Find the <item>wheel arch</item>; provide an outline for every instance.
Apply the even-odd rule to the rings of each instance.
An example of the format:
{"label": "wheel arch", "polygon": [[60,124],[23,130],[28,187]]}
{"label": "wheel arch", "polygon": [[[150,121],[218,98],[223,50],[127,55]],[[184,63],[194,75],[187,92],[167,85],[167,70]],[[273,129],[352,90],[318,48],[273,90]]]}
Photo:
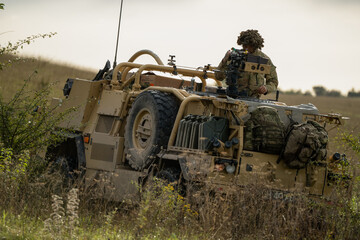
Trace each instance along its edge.
{"label": "wheel arch", "polygon": [[64,140],[55,145],[48,147],[46,153],[46,157],[48,161],[52,161],[58,156],[67,156],[69,160],[68,164],[71,165],[72,170],[76,170],[86,166],[86,162],[84,142],[83,137],[81,133],[61,133],[63,132],[54,134],[59,135],[64,138]]}

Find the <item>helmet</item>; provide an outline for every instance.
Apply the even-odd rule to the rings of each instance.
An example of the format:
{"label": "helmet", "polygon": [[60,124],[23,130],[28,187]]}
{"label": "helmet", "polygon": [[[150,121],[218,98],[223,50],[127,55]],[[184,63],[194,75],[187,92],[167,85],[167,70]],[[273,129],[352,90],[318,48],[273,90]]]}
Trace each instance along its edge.
{"label": "helmet", "polygon": [[238,37],[237,44],[240,45],[249,45],[260,49],[265,46],[264,45],[263,46],[264,40],[262,37],[258,32],[258,30],[248,29],[250,30],[242,31]]}

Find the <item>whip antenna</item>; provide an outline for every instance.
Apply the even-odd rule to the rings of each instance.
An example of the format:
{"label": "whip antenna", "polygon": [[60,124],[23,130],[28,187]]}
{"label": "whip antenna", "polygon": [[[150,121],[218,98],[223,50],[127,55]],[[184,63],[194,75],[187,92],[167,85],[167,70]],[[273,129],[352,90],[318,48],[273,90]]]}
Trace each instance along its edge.
{"label": "whip antenna", "polygon": [[121,4],[120,8],[119,19],[118,28],[117,37],[116,46],[115,55],[114,59],[113,68],[115,68],[117,64],[117,56],[118,46],[120,31],[121,20],[122,12],[123,0],[121,0]]}

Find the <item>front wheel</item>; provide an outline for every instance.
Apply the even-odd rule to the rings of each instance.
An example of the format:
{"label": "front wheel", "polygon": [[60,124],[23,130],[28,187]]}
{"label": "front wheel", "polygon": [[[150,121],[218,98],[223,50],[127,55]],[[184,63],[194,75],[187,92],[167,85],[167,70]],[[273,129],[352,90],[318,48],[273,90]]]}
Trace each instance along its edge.
{"label": "front wheel", "polygon": [[177,99],[172,95],[167,93],[156,91],[144,91],[135,100],[130,111],[125,128],[125,145],[126,157],[131,167],[137,170],[140,170],[148,167],[152,161],[156,158],[156,154],[160,151],[161,147],[165,147],[167,145],[174,123],[178,109]]}

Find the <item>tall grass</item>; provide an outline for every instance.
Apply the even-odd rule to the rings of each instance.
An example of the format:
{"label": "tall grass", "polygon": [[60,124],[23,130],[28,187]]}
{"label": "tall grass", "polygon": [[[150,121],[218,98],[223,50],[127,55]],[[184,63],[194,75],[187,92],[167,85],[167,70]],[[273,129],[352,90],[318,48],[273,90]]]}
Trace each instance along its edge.
{"label": "tall grass", "polygon": [[[285,200],[274,199],[268,189],[261,185],[252,185],[245,188],[235,186],[229,191],[219,191],[210,185],[195,188],[184,198],[170,185],[164,184],[160,181],[155,181],[155,187],[142,189],[140,199],[131,203],[120,203],[112,202],[102,199],[94,199],[94,195],[77,182],[71,186],[65,187],[60,180],[61,176],[46,174],[30,182],[25,180],[13,182],[15,186],[9,189],[9,185],[1,185],[0,212],[0,236],[11,238],[17,236],[36,239],[176,239],[358,239],[360,232],[360,210],[352,207],[350,199],[345,197],[342,190],[338,189],[331,202],[310,199],[300,192]],[[15,196],[9,192],[17,188]]]}
{"label": "tall grass", "polygon": [[4,68],[0,73],[0,92],[2,93],[3,97],[7,99],[12,97],[18,89],[22,87],[24,80],[28,79],[30,75],[32,75],[35,70],[39,73],[29,82],[29,88],[34,90],[43,88],[49,85],[50,83],[55,84],[53,96],[58,97],[62,96],[62,89],[65,83],[68,78],[93,79],[96,74],[96,70],[90,69],[82,69],[78,67],[64,64],[55,63],[45,59],[23,58],[18,61],[13,61],[16,57],[14,55],[4,54],[0,54],[0,62],[5,62],[12,61],[12,65],[12,66]]}

